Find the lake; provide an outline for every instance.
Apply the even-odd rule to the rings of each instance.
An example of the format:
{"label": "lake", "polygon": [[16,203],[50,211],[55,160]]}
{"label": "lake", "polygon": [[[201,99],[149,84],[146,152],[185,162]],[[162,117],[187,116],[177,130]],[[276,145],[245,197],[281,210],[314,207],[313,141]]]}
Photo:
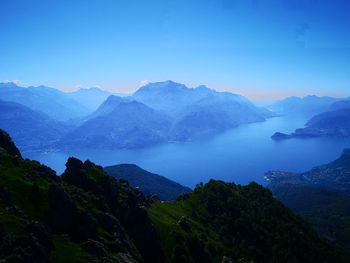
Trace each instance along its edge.
{"label": "lake", "polygon": [[306,119],[285,117],[276,117],[260,123],[247,124],[225,132],[209,139],[179,144],[165,144],[143,149],[103,151],[99,150],[43,153],[33,152],[23,152],[24,157],[37,160],[51,167],[60,174],[64,171],[66,159],[70,156],[74,156],[83,160],[89,159],[97,164],[105,166],[123,163],[134,163],[151,172],[162,175],[189,187],[193,187],[200,182],[205,182],[212,178],[244,184],[254,181],[262,184],[266,184],[263,178],[264,173],[269,170],[281,170],[301,172],[320,164],[324,164],[337,158],[344,148],[350,148],[350,139],[334,139],[326,138],[304,139],[293,139],[277,142],[270,139],[271,135],[277,131],[289,133],[304,125]]}

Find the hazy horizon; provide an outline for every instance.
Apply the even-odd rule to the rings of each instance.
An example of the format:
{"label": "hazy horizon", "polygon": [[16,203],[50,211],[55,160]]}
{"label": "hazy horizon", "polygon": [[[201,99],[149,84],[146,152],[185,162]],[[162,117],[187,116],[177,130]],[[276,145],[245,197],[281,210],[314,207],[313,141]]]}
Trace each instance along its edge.
{"label": "hazy horizon", "polygon": [[[265,96],[257,97],[250,93],[244,92],[244,90],[236,89],[222,89],[206,85],[202,83],[194,86],[190,86],[185,83],[178,82],[173,80],[170,80],[177,83],[184,84],[188,88],[192,89],[204,85],[211,89],[215,90],[219,92],[228,92],[240,95],[245,97],[253,101],[275,101],[284,99],[290,97],[299,97],[301,98],[309,96],[326,97],[343,98],[347,98],[350,94],[344,94],[344,96],[336,96],[339,94],[331,94],[309,93],[296,92],[282,95],[277,97],[269,96],[265,92]],[[56,89],[61,91],[67,93],[75,92],[81,89],[89,89],[96,88],[105,91],[113,93],[117,95],[119,94],[124,95],[131,95],[137,91],[140,88],[148,84],[160,82],[164,82],[167,80],[146,82],[142,81],[137,85],[128,91],[122,89],[114,88],[106,88],[99,85],[84,86],[80,85],[76,85],[72,88],[68,87],[61,88],[44,84],[34,85],[27,84],[19,80],[4,80],[0,82],[0,84],[5,83],[12,83],[18,86],[23,88],[34,87],[38,87],[42,86]]]}
{"label": "hazy horizon", "polygon": [[0,34],[7,39],[0,43],[0,80],[21,80],[24,86],[36,86],[44,84],[67,91],[73,90],[78,86],[90,87],[97,86],[110,91],[128,93],[132,92],[144,81],[154,81],[171,79],[192,87],[205,84],[218,90],[235,92],[253,99],[274,99],[294,95],[301,96],[312,94],[340,97],[348,96],[350,77],[350,37],[347,31],[350,20],[347,12],[349,5],[346,1],[338,0],[332,2],[319,0],[283,0],[275,2],[263,0],[178,1],[172,2],[156,0],[148,1],[83,1],[24,1],[1,1]]}

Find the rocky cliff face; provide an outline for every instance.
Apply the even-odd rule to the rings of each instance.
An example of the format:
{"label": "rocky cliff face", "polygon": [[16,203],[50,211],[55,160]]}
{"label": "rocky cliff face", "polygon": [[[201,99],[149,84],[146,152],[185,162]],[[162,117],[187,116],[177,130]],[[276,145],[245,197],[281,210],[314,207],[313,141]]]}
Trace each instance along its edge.
{"label": "rocky cliff face", "polygon": [[34,161],[18,159],[19,152],[6,133],[0,132],[1,142],[0,146],[4,151],[0,151],[0,256],[7,262],[145,262],[162,262],[162,253],[157,235],[147,216],[147,209],[149,202],[141,192],[130,187],[126,181],[118,181],[104,173],[102,168],[88,161],[84,162],[74,158],[68,159],[66,170],[62,176],[58,177],[53,170]]}
{"label": "rocky cliff face", "polygon": [[9,134],[2,130],[0,130],[0,148],[1,148],[6,151],[9,155],[16,156],[22,158],[20,152],[11,139],[9,135]]}

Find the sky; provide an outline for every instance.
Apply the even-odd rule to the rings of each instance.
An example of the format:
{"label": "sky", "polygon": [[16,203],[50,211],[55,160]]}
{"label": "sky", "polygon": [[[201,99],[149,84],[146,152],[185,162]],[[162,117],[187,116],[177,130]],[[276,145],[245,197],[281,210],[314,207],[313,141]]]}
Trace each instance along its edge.
{"label": "sky", "polygon": [[116,92],[132,92],[143,83],[161,81],[170,79],[193,87],[204,84],[212,88],[238,93],[254,99],[273,99],[294,95],[301,96],[309,94],[337,96],[350,96],[350,1],[346,0],[171,0],[73,0],[0,0],[0,81],[17,81],[24,86],[35,85],[46,85],[68,91],[83,87],[96,86]]}

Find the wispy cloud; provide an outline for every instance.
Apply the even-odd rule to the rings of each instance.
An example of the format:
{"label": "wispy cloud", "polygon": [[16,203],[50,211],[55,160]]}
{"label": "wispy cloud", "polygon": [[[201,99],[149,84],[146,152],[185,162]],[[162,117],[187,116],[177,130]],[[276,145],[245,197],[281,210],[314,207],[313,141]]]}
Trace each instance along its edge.
{"label": "wispy cloud", "polygon": [[139,85],[140,87],[148,84],[149,83],[151,82],[147,80],[143,80],[139,82]]}
{"label": "wispy cloud", "polygon": [[4,80],[3,83],[13,83],[17,85],[18,85],[22,82],[19,80]]}
{"label": "wispy cloud", "polygon": [[97,88],[102,89],[102,86],[97,84],[96,85],[94,84],[76,84],[74,87],[75,90],[84,89],[93,88]]}

